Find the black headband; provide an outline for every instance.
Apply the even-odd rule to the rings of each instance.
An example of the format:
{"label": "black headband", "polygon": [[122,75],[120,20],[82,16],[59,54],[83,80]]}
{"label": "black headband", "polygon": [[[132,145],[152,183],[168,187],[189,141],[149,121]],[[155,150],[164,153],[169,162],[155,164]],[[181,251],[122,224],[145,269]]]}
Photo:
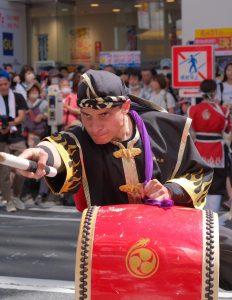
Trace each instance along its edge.
{"label": "black headband", "polygon": [[98,109],[109,108],[120,105],[125,102],[128,98],[127,93],[128,95],[128,90],[125,85],[123,81],[116,75],[107,71],[89,70],[81,76],[81,81],[78,87],[78,98],[77,102],[80,108],[86,107],[90,107],[94,109]]}

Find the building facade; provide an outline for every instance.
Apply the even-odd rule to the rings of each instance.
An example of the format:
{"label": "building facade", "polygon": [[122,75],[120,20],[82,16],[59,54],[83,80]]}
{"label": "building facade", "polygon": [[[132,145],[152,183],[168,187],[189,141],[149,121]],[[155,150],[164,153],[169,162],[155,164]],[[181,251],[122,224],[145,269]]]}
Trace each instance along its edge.
{"label": "building facade", "polygon": [[130,60],[133,50],[138,57],[142,65],[151,65],[157,67],[162,58],[171,58],[171,46],[181,44],[185,44],[194,39],[194,29],[199,28],[218,27],[219,25],[225,27],[232,27],[230,23],[230,17],[224,17],[230,13],[232,6],[231,0],[181,0],[150,0],[144,1],[130,0],[32,0],[0,0],[0,27],[3,44],[0,54],[1,63],[6,62],[13,63],[17,68],[21,65],[28,63],[34,66],[40,65],[44,62],[61,65],[68,64],[93,64],[97,66],[111,62],[112,52],[117,51],[119,56],[114,58],[117,62],[118,57]]}

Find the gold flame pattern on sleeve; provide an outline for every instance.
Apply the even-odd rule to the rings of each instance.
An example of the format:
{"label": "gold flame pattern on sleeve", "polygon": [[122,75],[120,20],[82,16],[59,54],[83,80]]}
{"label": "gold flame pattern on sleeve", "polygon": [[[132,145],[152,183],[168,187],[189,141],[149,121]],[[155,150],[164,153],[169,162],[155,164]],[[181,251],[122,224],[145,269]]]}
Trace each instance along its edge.
{"label": "gold flame pattern on sleeve", "polygon": [[205,174],[201,168],[198,172],[192,173],[187,173],[180,178],[175,178],[168,181],[169,182],[177,183],[178,184],[188,193],[191,198],[193,202],[194,207],[199,209],[203,209],[205,205],[205,200],[213,178],[213,175],[209,174]]}
{"label": "gold flame pattern on sleeve", "polygon": [[81,183],[81,164],[77,146],[76,145],[75,141],[63,132],[46,138],[50,142],[55,146],[61,157],[64,163],[66,170],[66,174],[64,177],[64,181],[62,186],[59,192],[56,187],[50,183],[48,177],[46,180],[49,186],[54,194],[59,194],[65,192],[71,192],[76,190]]}

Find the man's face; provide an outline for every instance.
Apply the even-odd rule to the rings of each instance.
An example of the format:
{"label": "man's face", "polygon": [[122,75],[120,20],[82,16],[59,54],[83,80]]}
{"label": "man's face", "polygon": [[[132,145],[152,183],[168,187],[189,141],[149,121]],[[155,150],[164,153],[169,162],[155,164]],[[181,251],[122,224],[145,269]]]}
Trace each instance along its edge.
{"label": "man's face", "polygon": [[8,79],[1,77],[0,80],[0,94],[3,96],[7,96],[9,92],[10,87],[10,83]]}
{"label": "man's face", "polygon": [[60,73],[63,78],[68,78],[69,74],[67,70],[63,69],[62,69]]}
{"label": "man's face", "polygon": [[88,133],[92,139],[96,144],[106,144],[115,139],[120,139],[120,134],[123,130],[125,125],[125,117],[129,110],[130,103],[126,102],[120,107],[107,108],[98,110],[90,108],[81,108],[81,118],[83,125]]}
{"label": "man's face", "polygon": [[142,78],[142,82],[147,85],[149,85],[152,79],[152,75],[151,71],[147,70],[145,70],[141,72]]}
{"label": "man's face", "polygon": [[132,87],[140,87],[140,82],[138,76],[132,75],[130,75],[129,80],[129,86]]}

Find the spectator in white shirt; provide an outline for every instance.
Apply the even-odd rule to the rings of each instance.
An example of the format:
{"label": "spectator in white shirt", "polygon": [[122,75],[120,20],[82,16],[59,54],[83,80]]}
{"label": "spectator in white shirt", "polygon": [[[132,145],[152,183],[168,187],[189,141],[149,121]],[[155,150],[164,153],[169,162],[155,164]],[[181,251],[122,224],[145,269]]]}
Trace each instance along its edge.
{"label": "spectator in white shirt", "polygon": [[168,111],[168,112],[173,113],[176,105],[174,97],[167,91],[167,81],[164,75],[162,74],[156,74],[158,75],[154,75],[152,79],[151,84],[152,91],[151,96],[149,100],[162,107]]}

